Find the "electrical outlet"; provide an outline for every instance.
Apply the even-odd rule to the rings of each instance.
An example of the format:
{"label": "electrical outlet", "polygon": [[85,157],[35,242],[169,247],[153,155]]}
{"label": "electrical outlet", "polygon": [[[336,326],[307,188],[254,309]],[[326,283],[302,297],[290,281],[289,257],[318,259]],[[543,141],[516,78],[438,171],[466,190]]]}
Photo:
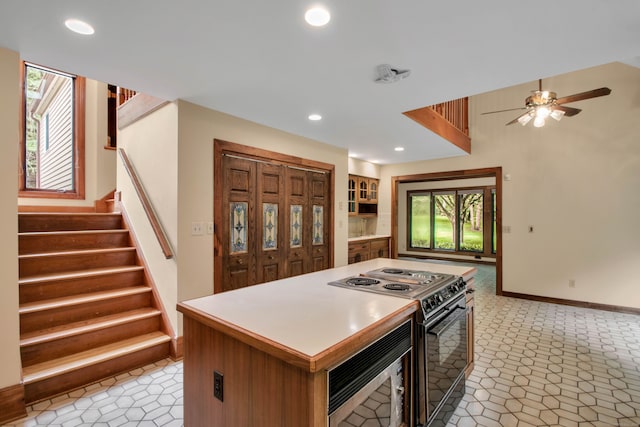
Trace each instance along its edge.
{"label": "electrical outlet", "polygon": [[207,234],[211,234],[210,235],[214,234],[214,223],[212,222],[208,222],[207,225]]}
{"label": "electrical outlet", "polygon": [[503,233],[507,234],[510,233],[511,233],[511,227],[507,225],[504,225],[503,228]]}
{"label": "electrical outlet", "polygon": [[192,222],[191,234],[194,236],[203,235],[204,233],[203,227],[203,223],[201,222]]}
{"label": "electrical outlet", "polygon": [[569,287],[571,288],[575,288],[576,284],[575,285],[575,281],[574,279],[570,279],[569,282]]}
{"label": "electrical outlet", "polygon": [[222,402],[223,402],[223,374],[219,373],[218,371],[214,371],[214,382],[213,391],[214,397],[218,399]]}

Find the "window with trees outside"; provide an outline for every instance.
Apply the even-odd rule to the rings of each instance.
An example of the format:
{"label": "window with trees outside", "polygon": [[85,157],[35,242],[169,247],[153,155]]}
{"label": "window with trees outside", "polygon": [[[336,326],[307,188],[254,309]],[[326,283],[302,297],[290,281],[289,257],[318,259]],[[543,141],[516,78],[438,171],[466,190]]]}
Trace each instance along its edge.
{"label": "window with trees outside", "polygon": [[23,89],[21,147],[20,153],[21,161],[19,188],[21,197],[80,198],[84,197],[84,79],[79,77],[28,63],[23,63],[22,76]]}
{"label": "window with trees outside", "polygon": [[408,249],[415,250],[439,251],[489,256],[494,256],[496,247],[495,230],[496,213],[495,208],[495,187],[481,187],[477,188],[424,191],[412,191],[408,193]]}

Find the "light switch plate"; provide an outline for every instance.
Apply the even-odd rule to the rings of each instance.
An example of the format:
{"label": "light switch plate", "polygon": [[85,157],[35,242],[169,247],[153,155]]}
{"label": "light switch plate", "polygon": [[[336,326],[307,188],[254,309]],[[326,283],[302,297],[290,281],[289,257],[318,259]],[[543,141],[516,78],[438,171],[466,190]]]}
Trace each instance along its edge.
{"label": "light switch plate", "polygon": [[204,226],[202,222],[192,222],[191,233],[194,236],[203,235],[204,233]]}

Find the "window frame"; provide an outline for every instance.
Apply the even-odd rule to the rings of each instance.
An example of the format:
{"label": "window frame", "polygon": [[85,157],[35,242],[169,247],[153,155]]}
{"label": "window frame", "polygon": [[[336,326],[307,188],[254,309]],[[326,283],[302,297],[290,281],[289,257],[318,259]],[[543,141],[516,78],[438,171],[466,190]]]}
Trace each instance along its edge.
{"label": "window frame", "polygon": [[[20,79],[21,95],[21,109],[19,117],[20,135],[20,155],[18,189],[18,197],[29,198],[70,199],[85,199],[85,130],[86,78],[32,63],[21,61]],[[26,70],[28,66],[38,68],[48,72],[69,76],[73,79],[73,89],[74,93],[73,106],[74,123],[73,128],[74,135],[73,140],[73,175],[74,189],[66,191],[35,189],[26,188],[26,86]]]}
{"label": "window frame", "polygon": [[[441,188],[412,190],[407,192],[406,245],[407,251],[446,254],[450,254],[492,258],[496,258],[496,253],[493,251],[492,238],[494,228],[493,223],[493,196],[496,186],[473,186],[471,187]],[[461,226],[460,221],[460,214],[459,195],[476,190],[481,190],[483,194],[483,251],[474,251],[460,250],[460,234],[458,228]],[[447,249],[435,248],[435,195],[440,194],[450,194],[453,193],[455,201],[456,221],[453,232],[454,249]],[[430,195],[430,248],[412,246],[412,229],[411,225],[412,221],[412,197],[414,194],[419,196]],[[491,201],[490,210],[487,204],[487,200]]]}

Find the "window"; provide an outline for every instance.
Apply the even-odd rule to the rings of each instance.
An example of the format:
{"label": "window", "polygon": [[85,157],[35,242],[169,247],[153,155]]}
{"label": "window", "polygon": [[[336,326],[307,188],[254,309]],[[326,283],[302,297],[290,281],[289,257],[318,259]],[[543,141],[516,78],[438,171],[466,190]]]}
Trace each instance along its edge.
{"label": "window", "polygon": [[457,216],[455,202],[455,192],[448,192],[446,193],[434,193],[434,207],[435,215],[433,219],[434,241],[434,249],[451,250],[455,250],[455,237],[454,233],[456,229]]}
{"label": "window", "polygon": [[409,226],[410,232],[410,247],[425,248],[431,248],[431,193],[413,193],[410,199],[410,222]]}
{"label": "window", "polygon": [[[483,187],[478,188],[429,191],[412,191],[408,193],[408,247],[412,250],[424,250],[495,256],[495,187]],[[485,203],[491,206],[490,210],[485,209]]]}
{"label": "window", "polygon": [[24,62],[22,71],[23,91],[22,131],[21,142],[20,197],[80,198],[84,198],[84,80],[85,79]]}
{"label": "window", "polygon": [[470,190],[468,191],[458,191],[459,227],[459,250],[464,251],[484,252],[483,219],[483,190]]}

